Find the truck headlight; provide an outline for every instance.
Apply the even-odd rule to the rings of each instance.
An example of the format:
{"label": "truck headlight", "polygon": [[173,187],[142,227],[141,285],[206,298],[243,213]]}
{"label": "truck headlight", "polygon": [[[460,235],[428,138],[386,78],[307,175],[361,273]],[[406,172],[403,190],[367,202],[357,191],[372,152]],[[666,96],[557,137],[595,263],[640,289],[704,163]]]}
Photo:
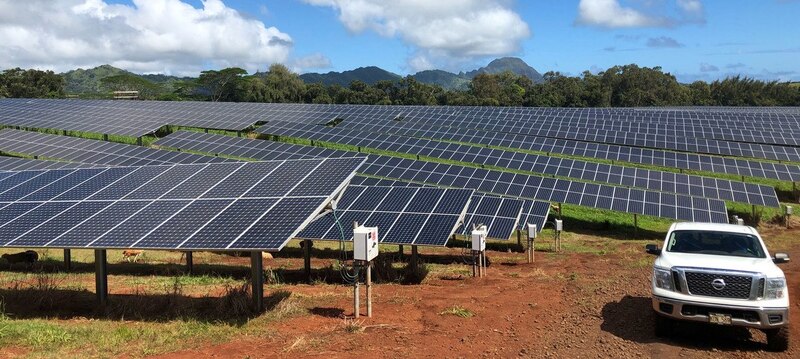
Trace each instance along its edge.
{"label": "truck headlight", "polygon": [[786,282],[785,278],[770,278],[766,280],[765,299],[779,299],[784,297],[786,292]]}
{"label": "truck headlight", "polygon": [[672,274],[670,270],[663,269],[659,268],[654,268],[653,276],[653,280],[655,287],[667,290],[674,291],[674,288]]}

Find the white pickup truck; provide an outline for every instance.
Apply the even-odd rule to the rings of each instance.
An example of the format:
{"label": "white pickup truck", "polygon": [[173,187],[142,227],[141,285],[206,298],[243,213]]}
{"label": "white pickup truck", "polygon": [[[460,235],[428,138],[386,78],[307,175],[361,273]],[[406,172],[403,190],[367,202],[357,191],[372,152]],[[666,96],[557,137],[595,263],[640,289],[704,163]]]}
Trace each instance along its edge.
{"label": "white pickup truck", "polygon": [[718,325],[730,325],[757,328],[766,332],[769,350],[785,351],[789,344],[789,299],[786,280],[783,272],[776,264],[788,262],[790,257],[784,253],[776,253],[774,257],[770,257],[763,240],[753,227],[725,224],[689,223],[675,223],[670,227],[662,248],[652,244],[646,246],[646,252],[657,256],[654,265],[652,283],[652,306],[656,313],[656,335],[665,336],[672,332],[674,320],[700,321]]}

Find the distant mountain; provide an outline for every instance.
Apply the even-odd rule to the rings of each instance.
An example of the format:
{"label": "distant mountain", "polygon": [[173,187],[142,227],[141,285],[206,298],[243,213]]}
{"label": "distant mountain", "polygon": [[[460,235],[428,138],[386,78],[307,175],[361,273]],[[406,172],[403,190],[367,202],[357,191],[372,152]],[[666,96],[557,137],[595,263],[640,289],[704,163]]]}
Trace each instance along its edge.
{"label": "distant mountain", "polygon": [[522,59],[514,57],[505,57],[496,59],[491,62],[486,66],[473,71],[468,72],[465,74],[467,78],[471,79],[481,73],[494,74],[500,73],[506,71],[510,71],[518,75],[527,77],[536,83],[540,83],[544,81],[543,76],[537,71],[522,60]]}
{"label": "distant mountain", "polygon": [[308,73],[300,75],[304,82],[309,83],[321,83],[325,85],[330,85],[337,84],[345,87],[355,80],[359,80],[371,85],[383,80],[395,81],[401,79],[400,75],[395,74],[374,66],[362,67],[352,70],[341,72],[329,72],[325,74],[315,73]]}
{"label": "distant mountain", "polygon": [[131,75],[136,75],[132,73],[109,65],[103,65],[89,69],[79,69],[70,71],[62,74],[66,82],[65,91],[67,93],[96,93],[101,91],[100,86],[100,80],[107,77],[126,74]]}
{"label": "distant mountain", "polygon": [[103,78],[120,75],[128,75],[142,78],[156,84],[164,84],[167,89],[171,89],[172,83],[183,80],[187,80],[191,78],[182,78],[160,74],[146,75],[140,75],[108,65],[103,65],[89,69],[79,69],[70,71],[62,74],[66,82],[65,91],[68,93],[95,93],[102,92],[100,85]]}
{"label": "distant mountain", "polygon": [[438,85],[449,90],[466,90],[469,86],[470,80],[464,76],[441,70],[425,70],[417,73],[412,76],[416,80],[423,83]]}

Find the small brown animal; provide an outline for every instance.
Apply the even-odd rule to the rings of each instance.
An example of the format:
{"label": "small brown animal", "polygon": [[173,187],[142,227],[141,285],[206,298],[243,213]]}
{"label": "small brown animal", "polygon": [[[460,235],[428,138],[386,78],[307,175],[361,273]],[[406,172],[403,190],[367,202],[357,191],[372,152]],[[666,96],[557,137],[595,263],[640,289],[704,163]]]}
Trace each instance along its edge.
{"label": "small brown animal", "polygon": [[25,263],[29,264],[37,262],[39,257],[37,252],[32,250],[28,250],[28,251],[10,254],[3,254],[2,257],[4,259],[10,264],[21,263]]}
{"label": "small brown animal", "polygon": [[134,264],[143,253],[143,251],[139,250],[124,250],[122,254],[123,256],[122,260],[129,262],[134,262]]}

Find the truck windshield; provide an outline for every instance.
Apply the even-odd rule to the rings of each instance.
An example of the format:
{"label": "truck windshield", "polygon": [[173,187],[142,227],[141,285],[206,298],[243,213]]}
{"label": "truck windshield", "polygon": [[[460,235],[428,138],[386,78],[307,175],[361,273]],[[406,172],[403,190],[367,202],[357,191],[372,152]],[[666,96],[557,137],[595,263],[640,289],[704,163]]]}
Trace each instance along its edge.
{"label": "truck windshield", "polygon": [[703,254],[733,256],[759,258],[766,258],[765,253],[757,237],[751,234],[711,231],[699,231],[685,230],[672,232],[666,247],[668,252],[692,253]]}

